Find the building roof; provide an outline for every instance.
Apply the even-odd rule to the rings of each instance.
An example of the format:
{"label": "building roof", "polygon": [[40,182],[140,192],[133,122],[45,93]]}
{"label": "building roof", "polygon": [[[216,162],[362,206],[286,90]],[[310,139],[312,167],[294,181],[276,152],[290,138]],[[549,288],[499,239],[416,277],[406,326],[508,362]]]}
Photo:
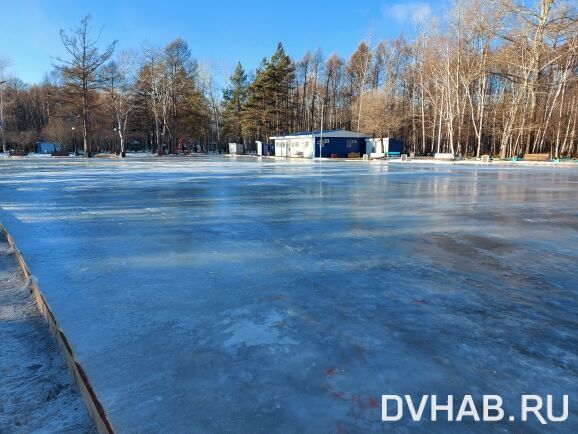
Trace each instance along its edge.
{"label": "building roof", "polygon": [[[301,135],[309,135],[318,134],[322,131],[318,130],[316,131],[309,131],[299,132],[291,134],[292,135],[298,136]],[[333,133],[341,131],[346,131],[344,130],[323,130],[324,134],[329,133]]]}
{"label": "building roof", "polygon": [[269,137],[271,139],[276,140],[281,139],[285,139],[310,136],[311,137],[319,137],[323,134],[323,137],[343,137],[362,138],[366,138],[371,137],[371,135],[362,133],[345,130],[324,130],[322,134],[321,131],[299,132],[289,134],[282,136]]}

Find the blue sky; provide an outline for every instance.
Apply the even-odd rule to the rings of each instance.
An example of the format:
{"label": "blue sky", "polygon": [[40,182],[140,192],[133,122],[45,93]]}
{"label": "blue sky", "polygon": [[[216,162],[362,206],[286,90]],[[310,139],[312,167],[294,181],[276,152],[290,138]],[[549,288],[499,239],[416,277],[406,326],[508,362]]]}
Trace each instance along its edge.
{"label": "blue sky", "polygon": [[230,73],[239,59],[248,71],[254,69],[263,57],[271,55],[279,41],[283,42],[287,52],[294,58],[301,58],[308,49],[314,50],[319,46],[326,55],[335,52],[343,56],[349,56],[361,39],[369,38],[373,41],[394,37],[444,12],[447,0],[393,1],[351,0],[316,1],[308,0],[278,1],[247,0],[243,1],[217,0],[190,1],[182,0],[160,1],[143,0],[137,1],[103,0],[99,1],[77,0],[1,0],[0,5],[0,54],[9,58],[12,64],[8,72],[30,83],[39,82],[51,67],[52,57],[64,54],[59,35],[59,29],[68,29],[76,25],[84,15],[91,13],[94,29],[103,28],[101,39],[103,45],[117,38],[120,49],[141,47],[147,40],[150,45],[163,46],[176,37],[181,37],[187,41],[195,58],[209,66],[218,79]]}

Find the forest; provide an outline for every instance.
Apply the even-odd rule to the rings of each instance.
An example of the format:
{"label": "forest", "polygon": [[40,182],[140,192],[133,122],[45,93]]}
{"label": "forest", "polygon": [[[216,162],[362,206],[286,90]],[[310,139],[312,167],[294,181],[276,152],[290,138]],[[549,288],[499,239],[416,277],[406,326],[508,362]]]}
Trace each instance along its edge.
{"label": "forest", "polygon": [[343,129],[363,132],[376,137],[403,138],[407,150],[423,156],[442,151],[465,157],[478,157],[485,153],[501,159],[531,153],[548,153],[553,157],[577,157],[578,29],[576,2],[560,0],[455,0],[442,19],[419,23],[411,33],[378,42],[367,36],[347,59],[315,48],[294,59],[286,52],[281,42],[272,46],[272,56],[262,59],[255,71],[247,71],[239,62],[223,85],[206,65],[198,63],[188,42],[178,37],[163,48],[147,45],[130,50],[117,51],[115,41],[101,41],[97,27],[87,15],[76,28],[59,32],[67,56],[54,58],[54,67],[40,84],[28,84],[10,74],[10,60],[0,56],[0,128],[3,149],[32,149],[37,141],[56,141],[69,150],[82,150],[87,157],[94,152],[119,152],[146,149],[162,153],[199,152],[223,149],[229,141],[250,145],[259,140],[267,142],[271,136],[300,131]]}

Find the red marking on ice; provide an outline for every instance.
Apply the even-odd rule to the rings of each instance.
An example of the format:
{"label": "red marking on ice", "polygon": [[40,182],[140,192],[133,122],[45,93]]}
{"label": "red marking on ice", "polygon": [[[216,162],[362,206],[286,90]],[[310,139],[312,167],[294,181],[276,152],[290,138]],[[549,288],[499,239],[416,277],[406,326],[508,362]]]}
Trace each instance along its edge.
{"label": "red marking on ice", "polygon": [[367,401],[365,398],[361,398],[357,395],[353,395],[351,399],[354,402],[362,409],[365,410],[373,409],[374,408],[378,408],[378,402],[376,398],[372,397],[367,398]]}
{"label": "red marking on ice", "polygon": [[336,374],[337,372],[336,368],[327,368],[325,371],[325,375],[328,376],[332,376]]}
{"label": "red marking on ice", "polygon": [[336,397],[340,398],[341,399],[347,399],[345,393],[337,390],[331,387],[330,385],[324,384],[322,387]]}
{"label": "red marking on ice", "polygon": [[348,432],[345,426],[340,422],[336,422],[336,433],[339,434],[345,434]]}
{"label": "red marking on ice", "polygon": [[421,299],[412,299],[411,302],[413,304],[424,304],[425,302],[425,300]]}

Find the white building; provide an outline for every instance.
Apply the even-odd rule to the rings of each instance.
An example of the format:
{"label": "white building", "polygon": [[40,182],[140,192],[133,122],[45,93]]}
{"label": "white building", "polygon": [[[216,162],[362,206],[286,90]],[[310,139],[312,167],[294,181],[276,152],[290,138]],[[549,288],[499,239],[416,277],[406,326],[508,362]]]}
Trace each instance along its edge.
{"label": "white building", "polygon": [[[363,154],[365,151],[365,139],[371,136],[365,134],[343,130],[329,130],[322,133],[318,131],[314,132],[309,132],[297,133],[283,136],[271,137],[275,144],[275,156],[288,157],[308,158],[325,157],[347,157],[349,153],[356,153]],[[323,146],[320,147],[321,135],[323,138]]]}
{"label": "white building", "polygon": [[244,154],[244,146],[243,144],[233,143],[229,143],[229,154],[234,155],[239,155]]}
{"label": "white building", "polygon": [[402,140],[390,138],[374,138],[366,140],[366,148],[365,153],[373,158],[379,158],[383,157],[387,154],[401,154],[403,151],[404,143]]}

